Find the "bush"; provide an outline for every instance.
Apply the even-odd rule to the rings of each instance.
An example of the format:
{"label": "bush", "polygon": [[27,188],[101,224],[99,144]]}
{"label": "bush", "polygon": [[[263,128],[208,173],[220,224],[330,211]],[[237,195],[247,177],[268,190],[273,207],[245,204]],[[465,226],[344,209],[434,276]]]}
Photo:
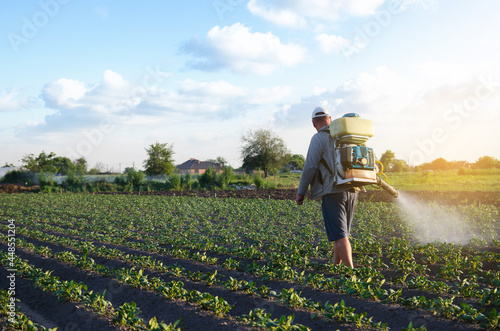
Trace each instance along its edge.
{"label": "bush", "polygon": [[257,189],[276,189],[278,188],[278,184],[274,182],[272,182],[272,183],[264,178],[258,173],[253,176],[253,180],[255,185]]}
{"label": "bush", "polygon": [[234,172],[232,168],[233,167],[226,167],[220,176],[220,180],[222,188],[224,189],[231,183],[235,176]]}
{"label": "bush", "polygon": [[181,179],[180,175],[176,174],[172,174],[168,179],[168,183],[167,187],[170,189],[176,190],[180,190],[181,186]]}
{"label": "bush", "polygon": [[69,171],[66,176],[66,179],[63,181],[62,186],[67,189],[72,191],[77,190],[79,190],[82,185],[84,181],[84,177],[82,173],[78,173],[75,171]]}
{"label": "bush", "polygon": [[132,183],[127,183],[123,188],[123,192],[133,192],[133,187]]}
{"label": "bush", "polygon": [[7,172],[1,180],[0,182],[5,183],[19,184],[27,186],[29,186],[33,185],[35,177],[34,173],[27,170],[12,170],[8,172]]}
{"label": "bush", "polygon": [[247,186],[253,183],[253,178],[248,175],[249,174],[245,174],[241,175],[235,175],[233,182],[234,184],[243,186]]}
{"label": "bush", "polygon": [[142,171],[136,171],[133,169],[127,173],[128,182],[132,184],[134,188],[139,188],[142,183],[145,179],[146,178],[146,174]]}
{"label": "bush", "polygon": [[89,191],[94,192],[113,192],[118,191],[118,187],[116,184],[112,183],[108,183],[105,178],[103,178],[94,182],[89,185]]}
{"label": "bush", "polygon": [[97,168],[93,168],[89,170],[88,173],[90,175],[96,175],[100,174],[100,170],[96,169]]}
{"label": "bush", "polygon": [[129,182],[128,177],[124,175],[119,176],[115,177],[114,182],[114,184],[125,187]]}
{"label": "bush", "polygon": [[264,187],[265,183],[266,182],[264,178],[262,178],[260,174],[255,174],[253,177],[253,181],[256,187],[257,188],[259,189]]}
{"label": "bush", "polygon": [[183,190],[192,190],[193,186],[195,182],[192,177],[190,173],[186,173],[185,175],[181,177],[180,185]]}
{"label": "bush", "polygon": [[37,182],[38,180],[40,187],[41,190],[45,192],[49,192],[53,191],[53,188],[55,188],[56,184],[53,178],[54,175],[50,173],[43,173],[43,172],[38,174]]}
{"label": "bush", "polygon": [[464,167],[460,167],[458,170],[458,175],[470,175],[474,173],[474,170],[469,168]]}
{"label": "bush", "polygon": [[208,168],[200,177],[199,175],[198,181],[201,187],[208,189],[213,189],[221,186],[220,179],[218,175],[216,173],[215,169],[211,168]]}
{"label": "bush", "polygon": [[146,184],[146,190],[149,191],[163,191],[168,189],[168,181],[162,181],[154,180],[152,181],[147,181]]}

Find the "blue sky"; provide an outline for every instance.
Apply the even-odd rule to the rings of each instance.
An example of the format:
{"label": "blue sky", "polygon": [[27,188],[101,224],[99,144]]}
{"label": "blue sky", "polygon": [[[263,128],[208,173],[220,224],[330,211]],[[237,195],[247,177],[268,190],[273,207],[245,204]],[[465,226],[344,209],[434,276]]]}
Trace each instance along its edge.
{"label": "blue sky", "polygon": [[25,154],[51,152],[74,159],[83,156],[92,168],[99,161],[110,169],[118,170],[133,164],[139,168],[146,157],[145,148],[156,142],[173,144],[175,162],[179,164],[192,157],[202,160],[223,156],[234,168],[241,165],[240,151],[241,137],[251,130],[269,128],[283,138],[291,152],[305,155],[311,137],[315,132],[309,117],[313,108],[320,105],[329,109],[335,118],[352,111],[374,121],[375,135],[369,142],[378,156],[389,149],[413,165],[441,158],[474,162],[483,155],[500,158],[498,122],[500,110],[500,23],[497,18],[500,8],[499,1],[379,0],[324,1],[246,0],[175,1],[61,0],[19,1],[3,0],[0,16],[0,164],[11,163],[18,165]]}

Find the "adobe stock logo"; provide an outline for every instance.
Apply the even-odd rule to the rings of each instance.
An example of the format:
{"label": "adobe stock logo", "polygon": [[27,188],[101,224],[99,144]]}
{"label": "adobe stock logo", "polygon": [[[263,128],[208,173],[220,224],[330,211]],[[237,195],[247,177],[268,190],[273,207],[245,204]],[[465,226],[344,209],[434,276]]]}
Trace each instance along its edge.
{"label": "adobe stock logo", "polygon": [[[353,55],[357,55],[362,51],[386,29],[391,24],[394,17],[406,10],[408,4],[400,0],[389,0],[386,5],[386,7],[376,12],[371,19],[362,25],[355,28],[354,32],[354,36],[351,42],[344,43],[341,48],[341,53],[344,55],[345,59],[349,61]],[[432,6],[433,0],[420,0],[415,3],[418,4],[424,7],[424,8]]]}
{"label": "adobe stock logo", "polygon": [[430,137],[420,140],[415,141],[417,148],[412,151],[409,155],[410,164],[420,164],[425,162],[426,157],[433,155],[439,145],[443,143],[449,138],[447,134],[448,130],[458,130],[463,124],[465,119],[469,118],[474,112],[478,110],[481,102],[500,93],[500,81],[494,81],[491,74],[487,78],[480,76],[477,78],[479,82],[470,94],[461,101],[454,104],[449,108],[444,111],[444,122],[451,124],[445,128],[439,127],[434,128]]}
{"label": "adobe stock logo", "polygon": [[110,134],[114,131],[115,127],[114,125],[104,120],[100,122],[99,127],[89,130],[83,130],[83,134],[84,138],[79,141],[76,146],[76,150],[69,146],[65,149],[73,159],[77,159],[81,157],[87,157],[93,152],[94,148],[102,144],[105,136]]}
{"label": "adobe stock logo", "polygon": [[28,43],[36,37],[40,31],[42,29],[59,13],[61,6],[70,2],[70,0],[43,0],[38,2],[40,9],[32,15],[30,19],[26,17],[22,17],[22,24],[19,33],[10,32],[6,35],[15,53],[20,52],[20,46]]}

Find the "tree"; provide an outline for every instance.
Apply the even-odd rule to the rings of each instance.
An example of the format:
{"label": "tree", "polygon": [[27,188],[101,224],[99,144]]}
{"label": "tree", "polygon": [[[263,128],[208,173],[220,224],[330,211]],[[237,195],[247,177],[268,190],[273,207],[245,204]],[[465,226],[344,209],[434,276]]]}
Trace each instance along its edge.
{"label": "tree", "polygon": [[53,164],[57,169],[57,173],[61,175],[67,175],[70,173],[75,173],[76,171],[76,167],[70,159],[66,157],[55,157],[53,160]]}
{"label": "tree", "polygon": [[208,189],[212,189],[218,186],[219,180],[219,177],[216,172],[214,168],[210,167],[203,174],[198,177],[198,181],[201,187],[203,187]]}
{"label": "tree", "polygon": [[234,178],[235,174],[232,168],[233,167],[227,166],[229,167],[224,168],[223,172],[220,175],[220,180],[222,188],[226,188],[231,182]]}
{"label": "tree", "polygon": [[135,171],[135,169],[133,169],[127,173],[127,178],[129,183],[133,183],[132,184],[134,188],[138,188],[140,185],[144,180],[146,176],[144,172],[142,171]]}
{"label": "tree", "polygon": [[305,158],[303,155],[297,154],[295,154],[291,156],[288,162],[289,166],[290,166],[296,169],[302,170],[304,166],[305,162]]}
{"label": "tree", "polygon": [[395,159],[392,164],[392,168],[391,171],[394,172],[408,172],[410,167],[409,166],[406,161],[399,159]]}
{"label": "tree", "polygon": [[126,167],[123,172],[125,175],[129,175],[127,174],[131,172],[134,171],[136,170],[132,167]]}
{"label": "tree", "polygon": [[226,163],[227,165],[227,160],[223,157],[219,156],[215,159],[210,159],[206,160],[206,162],[210,162],[218,164],[222,164],[223,167]]}
{"label": "tree", "polygon": [[447,160],[443,158],[439,158],[434,160],[430,163],[431,170],[448,170],[450,167],[450,165],[448,161],[445,161]]}
{"label": "tree", "polygon": [[40,172],[53,173],[53,174],[57,173],[58,169],[54,164],[54,159],[56,156],[56,154],[52,152],[47,155],[43,150],[36,158],[33,154],[25,155],[21,161],[23,162],[23,168],[24,168],[32,172]]}
{"label": "tree", "polygon": [[80,158],[74,161],[75,167],[76,165],[76,170],[77,174],[85,174],[87,171],[87,162],[85,158],[83,157]]}
{"label": "tree", "polygon": [[432,170],[432,171],[445,170],[451,169],[453,165],[454,164],[447,161],[443,158],[438,158],[430,162],[424,163],[419,166],[419,168],[425,171]]}
{"label": "tree", "polygon": [[243,161],[242,168],[248,172],[257,169],[264,171],[264,177],[267,178],[269,171],[274,168],[279,169],[282,164],[286,162],[289,153],[283,140],[270,130],[266,129],[260,129],[255,131],[249,131],[247,135],[242,137],[243,146],[241,148],[241,154]]}
{"label": "tree", "polygon": [[157,142],[146,149],[148,155],[148,159],[143,162],[145,169],[145,173],[148,175],[168,175],[173,173],[175,169],[175,166],[173,162],[173,146],[166,143],[161,144]]}
{"label": "tree", "polygon": [[91,168],[88,172],[89,175],[97,175],[101,172],[96,168]]}
{"label": "tree", "polygon": [[383,153],[380,159],[380,162],[383,164],[384,170],[389,172],[391,169],[392,164],[395,158],[395,153],[389,150],[387,150],[387,151]]}
{"label": "tree", "polygon": [[193,188],[194,182],[192,175],[188,172],[181,176],[181,180],[180,185],[183,190],[190,190]]}
{"label": "tree", "polygon": [[483,156],[478,159],[474,165],[475,168],[478,169],[487,169],[492,168],[496,166],[498,166],[498,160],[490,156]]}

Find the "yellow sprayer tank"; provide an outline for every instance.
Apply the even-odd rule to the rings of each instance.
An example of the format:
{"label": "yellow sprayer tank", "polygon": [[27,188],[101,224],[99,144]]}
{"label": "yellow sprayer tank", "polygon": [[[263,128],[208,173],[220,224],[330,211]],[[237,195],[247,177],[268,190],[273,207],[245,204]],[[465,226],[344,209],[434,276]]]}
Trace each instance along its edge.
{"label": "yellow sprayer tank", "polygon": [[346,144],[358,144],[366,142],[369,138],[373,136],[373,122],[370,120],[360,118],[358,114],[353,113],[349,113],[340,118],[333,120],[330,125],[330,133],[332,137],[340,138],[340,143]]}

